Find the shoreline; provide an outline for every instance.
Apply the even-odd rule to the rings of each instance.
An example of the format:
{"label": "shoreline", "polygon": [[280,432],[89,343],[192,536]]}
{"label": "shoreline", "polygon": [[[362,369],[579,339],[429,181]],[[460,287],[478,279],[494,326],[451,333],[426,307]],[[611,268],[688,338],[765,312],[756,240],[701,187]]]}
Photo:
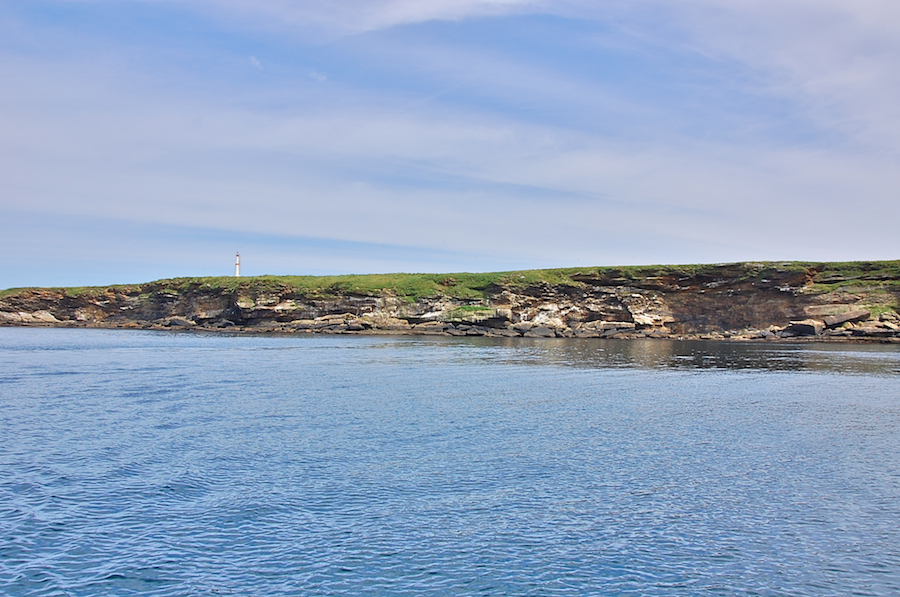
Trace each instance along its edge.
{"label": "shoreline", "polygon": [[158,324],[88,324],[80,322],[34,323],[9,324],[0,322],[0,328],[86,329],[137,331],[150,331],[172,333],[192,333],[222,335],[273,336],[332,336],[336,335],[402,337],[450,337],[528,339],[616,340],[622,341],[641,340],[661,340],[693,342],[715,342],[765,344],[858,344],[862,345],[881,344],[900,344],[900,336],[789,336],[783,337],[775,335],[763,336],[752,336],[745,334],[723,334],[713,333],[696,334],[622,333],[603,336],[567,335],[532,335],[501,333],[489,330],[456,330],[463,333],[452,333],[448,331],[385,329],[351,330],[317,329],[292,329],[277,327],[255,327],[237,326],[222,328],[199,326],[173,326]]}

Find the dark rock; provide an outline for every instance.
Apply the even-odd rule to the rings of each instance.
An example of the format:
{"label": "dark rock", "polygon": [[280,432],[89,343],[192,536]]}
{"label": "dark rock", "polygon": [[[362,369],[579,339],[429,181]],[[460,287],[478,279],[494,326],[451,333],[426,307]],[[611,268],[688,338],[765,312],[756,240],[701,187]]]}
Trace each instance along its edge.
{"label": "dark rock", "polygon": [[579,329],[574,332],[575,337],[582,338],[597,338],[601,336],[601,332],[593,330],[587,329]]}
{"label": "dark rock", "polygon": [[551,328],[544,326],[537,326],[533,327],[523,334],[526,337],[544,337],[542,338],[556,337],[556,332]]}
{"label": "dark rock", "polygon": [[851,332],[853,336],[870,337],[886,337],[894,335],[895,330],[885,327],[877,327],[873,325],[871,326],[859,326],[852,328]]}
{"label": "dark rock", "polygon": [[608,338],[627,333],[633,333],[635,330],[632,328],[620,328],[616,329],[607,330],[599,336],[603,338]]}
{"label": "dark rock", "polygon": [[833,315],[825,317],[824,320],[826,327],[831,328],[836,327],[847,322],[855,322],[867,320],[870,316],[870,312],[866,310],[855,310],[840,314]]}
{"label": "dark rock", "polygon": [[757,339],[774,338],[776,334],[769,330],[751,330],[746,335],[747,337],[753,339]]}
{"label": "dark rock", "polygon": [[492,335],[500,337],[517,337],[521,335],[513,329],[493,329],[491,333]]}
{"label": "dark rock", "polygon": [[852,332],[847,329],[839,328],[841,329],[828,329],[824,332],[826,336],[836,337],[845,336],[851,336]]}
{"label": "dark rock", "polygon": [[187,327],[196,326],[195,322],[185,318],[176,316],[167,318],[159,322],[161,324],[167,327]]}
{"label": "dark rock", "polygon": [[789,326],[785,330],[785,336],[812,336],[821,335],[824,330],[825,326],[824,322],[811,319],[799,321],[791,321]]}

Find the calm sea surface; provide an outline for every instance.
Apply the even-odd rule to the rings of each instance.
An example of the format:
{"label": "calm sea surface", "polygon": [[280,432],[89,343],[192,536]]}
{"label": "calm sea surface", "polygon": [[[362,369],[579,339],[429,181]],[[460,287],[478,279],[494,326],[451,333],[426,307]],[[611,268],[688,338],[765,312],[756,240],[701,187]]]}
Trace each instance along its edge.
{"label": "calm sea surface", "polygon": [[810,595],[900,595],[900,347],[751,345],[657,341],[550,340],[324,336],[262,337],[90,330],[0,328],[0,595]]}

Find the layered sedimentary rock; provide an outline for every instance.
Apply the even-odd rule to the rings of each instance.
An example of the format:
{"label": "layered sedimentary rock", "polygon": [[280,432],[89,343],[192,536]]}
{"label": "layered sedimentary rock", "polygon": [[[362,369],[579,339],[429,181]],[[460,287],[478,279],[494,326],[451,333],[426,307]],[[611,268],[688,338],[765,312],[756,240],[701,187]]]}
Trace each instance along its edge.
{"label": "layered sedimentary rock", "polygon": [[37,288],[8,291],[0,297],[0,324],[191,329],[308,333],[389,333],[541,337],[684,337],[750,339],[790,338],[900,341],[898,306],[900,302],[900,276],[896,262],[882,262],[876,266],[856,268],[863,274],[842,277],[826,264],[786,264],[756,263],[648,268],[648,273],[612,268],[567,270],[561,282],[520,281],[513,272],[483,287],[479,298],[438,291],[431,296],[403,296],[388,285],[376,292],[360,293],[332,288],[309,290],[276,278],[247,278],[225,286],[206,279],[166,280],[139,285],[84,289]]}

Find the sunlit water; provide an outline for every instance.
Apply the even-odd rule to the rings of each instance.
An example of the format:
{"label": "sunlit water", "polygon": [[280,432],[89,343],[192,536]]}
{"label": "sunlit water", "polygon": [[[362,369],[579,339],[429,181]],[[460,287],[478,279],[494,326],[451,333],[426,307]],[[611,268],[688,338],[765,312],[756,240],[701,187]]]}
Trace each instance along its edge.
{"label": "sunlit water", "polygon": [[900,595],[900,350],[895,347],[752,345],[652,341],[349,337],[258,337],[86,330],[3,328],[0,336],[0,595],[811,595]]}

